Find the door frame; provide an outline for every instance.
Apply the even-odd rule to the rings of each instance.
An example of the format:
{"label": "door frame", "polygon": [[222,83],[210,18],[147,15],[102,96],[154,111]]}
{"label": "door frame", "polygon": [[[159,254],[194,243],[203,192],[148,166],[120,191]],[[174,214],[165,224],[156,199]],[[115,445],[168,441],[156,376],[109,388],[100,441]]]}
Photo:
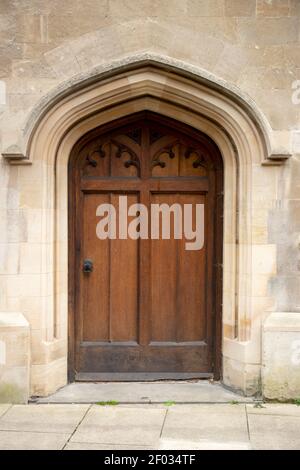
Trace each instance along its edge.
{"label": "door frame", "polygon": [[223,222],[224,178],[223,161],[220,150],[212,139],[200,131],[177,120],[155,113],[147,111],[141,111],[125,117],[113,120],[88,132],[79,139],[73,147],[68,162],[68,381],[72,383],[75,379],[76,325],[76,290],[78,262],[76,255],[78,248],[76,244],[76,220],[75,213],[78,202],[76,198],[78,194],[74,184],[75,167],[77,160],[79,147],[81,147],[95,136],[126,125],[150,116],[152,120],[156,120],[162,124],[170,127],[199,141],[209,142],[215,148],[214,159],[216,180],[215,203],[215,215],[213,223],[214,237],[213,276],[215,280],[212,290],[212,302],[213,306],[212,319],[213,342],[212,359],[213,379],[219,381],[222,377],[222,304],[223,282]]}

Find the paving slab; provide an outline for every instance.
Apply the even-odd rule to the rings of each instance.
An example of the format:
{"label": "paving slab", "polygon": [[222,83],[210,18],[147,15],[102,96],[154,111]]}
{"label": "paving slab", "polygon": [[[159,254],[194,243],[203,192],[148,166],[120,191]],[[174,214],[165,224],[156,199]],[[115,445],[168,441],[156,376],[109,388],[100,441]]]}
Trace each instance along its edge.
{"label": "paving slab", "polygon": [[64,450],[155,450],[155,448],[150,446],[139,446],[129,445],[119,444],[121,445],[115,444],[111,445],[111,444],[86,443],[84,443],[70,442],[65,446]]}
{"label": "paving slab", "polygon": [[73,383],[64,387],[51,396],[44,398],[38,398],[37,403],[96,403],[102,401],[107,401],[114,400],[120,403],[163,403],[167,401],[173,401],[177,403],[228,403],[232,401],[253,403],[253,399],[236,394],[226,389],[219,383],[213,383],[201,380],[202,381],[186,382],[181,381],[171,382],[155,382],[89,383]]}
{"label": "paving slab", "polygon": [[24,405],[0,405],[0,449],[15,450],[61,449],[72,450],[154,450],[232,450],[265,449],[278,450],[283,449],[300,450],[300,408],[291,404],[263,404],[263,408],[242,404],[193,404],[188,405],[138,404],[126,404],[114,406],[58,404]]}
{"label": "paving slab", "polygon": [[222,448],[225,442],[231,448],[239,447],[249,448],[250,444],[247,427],[247,419],[244,404],[234,405],[214,404],[216,405],[174,406],[168,410],[162,434],[162,440],[168,441],[171,446],[177,441],[186,442],[187,447],[194,445],[204,448]]}
{"label": "paving slab", "polygon": [[221,442],[217,442],[212,440],[208,440],[202,439],[200,441],[196,442],[192,440],[165,439],[164,439],[160,439],[159,446],[158,450],[251,450],[252,448],[250,442],[241,442],[235,441]]}
{"label": "paving slab", "polygon": [[298,417],[249,413],[248,416],[250,439],[254,450],[300,450],[300,418]]}
{"label": "paving slab", "polygon": [[216,442],[200,442],[196,444],[195,442],[180,440],[172,440],[160,439],[157,446],[146,446],[122,445],[114,444],[112,445],[108,444],[84,443],[70,442],[65,446],[64,450],[150,450],[220,450],[251,450],[249,443],[227,442],[220,443]]}
{"label": "paving slab", "polygon": [[12,405],[10,404],[0,404],[0,417],[3,416]]}
{"label": "paving slab", "polygon": [[139,408],[135,408],[114,406],[101,406],[93,405],[88,412],[71,439],[72,443],[76,442],[81,443],[94,443],[114,445],[133,445],[138,446],[142,445],[151,446],[156,445],[159,439],[166,412],[164,409]]}
{"label": "paving slab", "polygon": [[0,430],[9,431],[25,431],[36,432],[59,433],[72,433],[84,416],[90,405],[40,405],[15,405],[7,411],[5,415],[0,418]]}
{"label": "paving slab", "polygon": [[265,403],[261,405],[263,407],[258,407],[252,404],[247,404],[247,414],[270,415],[286,416],[299,417],[300,419],[300,406],[292,404],[277,404]]}
{"label": "paving slab", "polygon": [[51,433],[43,432],[45,433],[27,432],[5,431],[0,431],[0,450],[61,450],[64,446],[69,438],[70,434],[56,433]]}

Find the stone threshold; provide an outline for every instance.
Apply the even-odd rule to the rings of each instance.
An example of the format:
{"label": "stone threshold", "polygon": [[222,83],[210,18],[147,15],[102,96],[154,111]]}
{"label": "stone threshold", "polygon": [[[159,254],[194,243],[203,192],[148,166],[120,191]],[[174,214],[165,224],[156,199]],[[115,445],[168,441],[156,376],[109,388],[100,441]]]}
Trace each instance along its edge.
{"label": "stone threshold", "polygon": [[53,403],[62,404],[74,403],[87,404],[99,403],[126,404],[188,404],[219,403],[252,403],[258,400],[254,398],[242,396],[227,389],[219,382],[213,382],[205,380],[195,380],[193,381],[175,381],[139,382],[106,382],[88,383],[78,382],[70,383],[53,394],[46,397],[32,397],[30,402],[40,404],[49,404]]}

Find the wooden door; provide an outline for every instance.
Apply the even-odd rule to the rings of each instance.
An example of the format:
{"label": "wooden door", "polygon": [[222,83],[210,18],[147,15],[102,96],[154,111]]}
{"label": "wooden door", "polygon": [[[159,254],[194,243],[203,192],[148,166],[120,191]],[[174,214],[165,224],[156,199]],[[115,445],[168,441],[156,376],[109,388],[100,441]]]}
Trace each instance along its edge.
{"label": "wooden door", "polygon": [[[70,377],[79,380],[141,380],[219,376],[222,242],[222,160],[214,143],[204,135],[174,121],[144,112],[95,130],[80,140],[73,150],[69,167],[69,218],[70,240],[69,246],[70,356]],[[187,204],[194,208],[199,204],[204,206],[204,244],[201,250],[186,250],[187,238],[174,237],[175,215],[170,211],[171,230],[169,239],[162,239],[162,226],[157,239],[153,238],[152,229],[154,223],[150,216],[152,204],[181,207],[182,221]],[[133,204],[142,204],[148,209],[149,223],[138,239],[129,238],[119,223],[119,214],[125,211],[125,195],[128,208]],[[103,204],[113,204],[116,216],[116,238],[99,239],[95,229],[100,219],[96,209]],[[136,219],[136,214],[128,217],[128,224]],[[193,224],[195,224],[196,211],[192,209]]]}

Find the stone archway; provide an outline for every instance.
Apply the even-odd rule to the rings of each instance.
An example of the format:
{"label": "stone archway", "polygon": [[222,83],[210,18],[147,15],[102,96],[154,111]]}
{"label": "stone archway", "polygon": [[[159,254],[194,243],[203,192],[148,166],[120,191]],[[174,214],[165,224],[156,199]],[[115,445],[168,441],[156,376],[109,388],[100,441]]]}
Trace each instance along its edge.
{"label": "stone archway", "polygon": [[[251,102],[224,83],[192,67],[169,60],[148,57],[141,59],[125,60],[123,64],[109,64],[103,71],[95,71],[88,77],[79,77],[47,97],[33,112],[29,119],[23,138],[25,153],[12,149],[3,154],[13,164],[33,164],[29,171],[36,172],[41,194],[42,236],[41,253],[41,305],[42,327],[39,339],[42,363],[32,365],[32,378],[31,389],[33,394],[48,394],[67,382],[68,254],[68,216],[67,167],[71,150],[80,137],[98,126],[139,111],[149,110],[177,120],[205,133],[216,143],[222,154],[224,165],[224,179],[223,312],[223,379],[225,384],[248,394],[255,393],[259,386],[261,361],[260,356],[261,321],[268,304],[267,298],[258,298],[253,276],[261,269],[255,260],[261,253],[261,245],[267,253],[266,266],[273,266],[276,258],[275,248],[267,243],[261,244],[255,242],[256,209],[262,209],[254,189],[275,175],[277,165],[288,156],[274,152],[272,134],[267,122]],[[275,273],[267,267],[264,274],[270,277]],[[266,223],[266,213],[260,212],[259,216]],[[263,167],[270,164],[276,164],[273,168]]]}

